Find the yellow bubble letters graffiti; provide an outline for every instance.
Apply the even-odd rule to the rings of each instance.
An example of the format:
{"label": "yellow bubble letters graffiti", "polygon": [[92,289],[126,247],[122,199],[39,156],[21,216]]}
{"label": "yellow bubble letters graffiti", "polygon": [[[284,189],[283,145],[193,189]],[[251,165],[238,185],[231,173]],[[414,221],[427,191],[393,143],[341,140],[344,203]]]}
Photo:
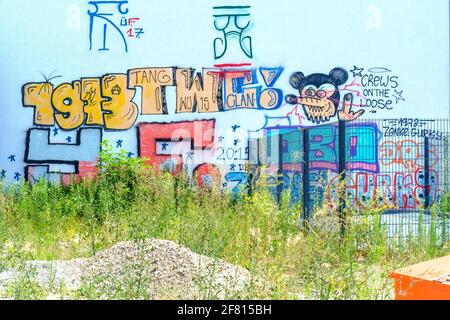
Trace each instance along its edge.
{"label": "yellow bubble letters graffiti", "polygon": [[176,70],[176,93],[177,97],[176,102],[176,113],[194,112],[197,111],[200,113],[209,112],[216,112],[222,110],[221,91],[221,73],[212,69],[203,69],[203,77],[198,73],[192,81],[194,70],[195,69],[181,68]]}
{"label": "yellow bubble letters graffiti", "polygon": [[58,86],[54,91],[52,97],[52,103],[54,108],[57,112],[55,115],[56,122],[62,129],[69,130],[75,129],[82,125],[84,121],[84,103],[80,97],[81,85],[80,81],[74,81],[73,84],[68,83],[64,83]]}
{"label": "yellow bubble letters graffiti", "polygon": [[268,110],[272,109],[278,105],[279,105],[279,100],[282,95],[278,89],[270,88],[268,88],[262,91],[259,99],[260,107],[264,109],[268,109]]}
{"label": "yellow bubble letters graffiti", "polygon": [[136,69],[132,69],[128,71],[129,83],[129,88],[142,87],[141,110],[141,115],[167,114],[167,110],[165,100],[165,86],[170,86],[174,85],[173,74],[173,68],[140,68]]}
{"label": "yellow bubble letters graffiti", "polygon": [[[203,68],[201,72],[195,72],[195,68],[161,67],[145,67],[126,70],[128,73],[114,73],[106,74],[101,77],[92,77],[82,78],[72,83],[64,83],[53,89],[53,85],[48,81],[40,83],[29,83],[24,85],[22,89],[23,106],[35,108],[35,125],[44,125],[51,126],[57,123],[62,129],[73,130],[84,124],[88,126],[102,126],[106,129],[113,130],[126,130],[131,128],[137,119],[140,110],[141,115],[165,115],[169,113],[168,107],[166,103],[166,86],[175,86],[176,102],[175,113],[209,113],[239,109],[259,109],[270,110],[280,107],[283,96],[282,90],[272,86],[281,72],[282,68],[259,69],[267,88],[259,83],[256,69],[243,70],[216,68]],[[137,87],[141,88],[140,108],[133,100]]]}
{"label": "yellow bubble letters graffiti", "polygon": [[101,104],[104,99],[103,99],[101,95],[100,78],[81,78],[81,99],[85,102],[84,111],[87,116],[86,121],[86,125],[104,125],[103,117],[103,113],[101,108]]}
{"label": "yellow bubble letters graffiti", "polygon": [[26,107],[35,107],[34,118],[34,125],[54,125],[54,120],[53,109],[51,103],[51,98],[53,91],[53,85],[48,82],[44,82],[40,83],[28,83],[23,86],[23,105]]}
{"label": "yellow bubble letters graffiti", "polygon": [[102,108],[104,112],[104,120],[106,129],[126,130],[132,127],[138,116],[138,107],[132,100],[135,94],[135,89],[127,89],[127,74],[109,74],[102,77],[101,83],[102,87],[102,96],[110,99],[102,102]]}

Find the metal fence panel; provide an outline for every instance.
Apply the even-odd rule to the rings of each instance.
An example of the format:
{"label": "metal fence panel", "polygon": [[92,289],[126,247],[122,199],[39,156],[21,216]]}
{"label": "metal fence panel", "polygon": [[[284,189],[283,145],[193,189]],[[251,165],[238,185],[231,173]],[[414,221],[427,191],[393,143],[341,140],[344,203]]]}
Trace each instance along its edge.
{"label": "metal fence panel", "polygon": [[[257,152],[257,166],[264,166],[269,188],[278,200],[283,191],[290,190],[292,203],[302,203],[302,216],[307,218],[314,208],[325,204],[338,213],[342,213],[346,207],[356,212],[384,211],[383,219],[392,227],[392,233],[403,233],[404,229],[417,228],[420,219],[429,219],[430,209],[434,204],[440,216],[450,213],[449,180],[449,153],[450,119],[380,119],[333,123],[314,127],[274,128],[267,129],[265,136],[258,140],[258,148],[251,148],[250,154]],[[338,187],[340,184],[346,186],[340,194]]]}

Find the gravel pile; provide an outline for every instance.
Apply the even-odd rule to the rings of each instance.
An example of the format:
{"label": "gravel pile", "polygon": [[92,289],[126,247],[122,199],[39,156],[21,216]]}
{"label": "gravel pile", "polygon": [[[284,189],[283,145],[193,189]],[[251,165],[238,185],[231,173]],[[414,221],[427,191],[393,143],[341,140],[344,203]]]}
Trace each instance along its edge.
{"label": "gravel pile", "polygon": [[[129,241],[120,243],[89,258],[60,261],[31,261],[26,264],[26,270],[32,270],[31,275],[42,286],[57,285],[63,283],[66,288],[73,291],[81,288],[86,292],[95,293],[95,297],[106,298],[190,299],[206,299],[225,298],[244,289],[251,279],[250,271],[218,259],[214,259],[194,253],[187,248],[167,240],[148,239],[135,242]],[[23,275],[24,271],[13,270],[0,272],[0,289]]]}

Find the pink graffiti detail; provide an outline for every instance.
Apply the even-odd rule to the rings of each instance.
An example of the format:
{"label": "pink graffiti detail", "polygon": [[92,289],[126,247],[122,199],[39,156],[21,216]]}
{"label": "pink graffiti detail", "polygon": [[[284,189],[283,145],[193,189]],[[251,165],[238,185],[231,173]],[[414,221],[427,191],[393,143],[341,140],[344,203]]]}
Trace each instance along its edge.
{"label": "pink graffiti detail", "polygon": [[[401,165],[409,171],[413,171],[423,167],[422,163],[424,158],[423,151],[423,144],[413,140],[402,140],[400,141],[386,141],[381,144],[380,149],[380,162],[384,165],[392,165],[394,164]],[[430,167],[434,167],[437,163],[439,159],[436,151],[436,147],[431,144],[429,149],[430,157]]]}
{"label": "pink graffiti detail", "polygon": [[340,88],[340,91],[347,91],[353,93],[358,97],[363,99],[367,99],[366,98],[364,95],[362,95],[360,90],[350,89],[353,87],[362,87],[362,84],[356,82],[355,83],[356,79],[353,79],[352,83],[348,85],[346,85],[342,88]]}
{"label": "pink graffiti detail", "polygon": [[[391,174],[375,174],[363,172],[352,174],[346,177],[346,199],[350,200],[350,205],[354,205],[362,209],[369,209],[370,206],[374,208],[384,206],[391,208],[410,209],[415,209],[423,207],[425,193],[423,169],[420,169],[410,173],[398,172]],[[339,176],[335,176],[331,181],[326,188],[326,197],[334,208],[336,206],[337,195],[336,190],[339,183]],[[436,170],[430,170],[430,184],[428,192],[432,200],[436,199],[438,192],[438,176]]]}

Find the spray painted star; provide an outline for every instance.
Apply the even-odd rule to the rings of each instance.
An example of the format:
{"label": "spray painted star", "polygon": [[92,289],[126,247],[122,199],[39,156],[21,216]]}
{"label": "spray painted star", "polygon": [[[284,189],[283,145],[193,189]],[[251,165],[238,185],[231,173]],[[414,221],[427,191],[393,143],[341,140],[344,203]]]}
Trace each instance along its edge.
{"label": "spray painted star", "polygon": [[15,162],[16,160],[15,159],[15,155],[11,155],[7,158],[11,161],[9,162]]}
{"label": "spray painted star", "polygon": [[401,95],[403,94],[403,90],[399,91],[395,90],[395,94],[393,96],[396,100],[396,104],[397,104],[399,100],[405,101],[405,98]]}
{"label": "spray painted star", "polygon": [[3,168],[0,172],[0,179],[4,179],[6,176],[6,170],[4,169]]}
{"label": "spray painted star", "polygon": [[132,152],[128,152],[127,157],[130,158],[135,154]]}
{"label": "spray painted star", "polygon": [[233,125],[232,128],[233,132],[236,132],[237,129],[241,127],[238,125]]}
{"label": "spray painted star", "polygon": [[55,127],[56,128],[53,128],[52,132],[53,130],[53,134],[54,136],[58,135],[59,128]]}
{"label": "spray painted star", "polygon": [[116,148],[122,147],[123,140],[120,139],[116,141]]}
{"label": "spray painted star", "polygon": [[357,68],[355,65],[354,68],[351,70],[349,71],[353,73],[353,77],[360,76],[358,77],[362,77],[362,70],[363,72],[364,68]]}
{"label": "spray painted star", "polygon": [[163,143],[162,144],[162,150],[167,150],[167,146],[170,145],[166,142],[165,142]]}
{"label": "spray painted star", "polygon": [[65,140],[69,143],[71,143],[72,139],[71,135],[70,137],[69,135]]}
{"label": "spray painted star", "polygon": [[15,172],[14,177],[15,180],[17,181],[21,180],[20,179],[21,174],[19,172]]}

